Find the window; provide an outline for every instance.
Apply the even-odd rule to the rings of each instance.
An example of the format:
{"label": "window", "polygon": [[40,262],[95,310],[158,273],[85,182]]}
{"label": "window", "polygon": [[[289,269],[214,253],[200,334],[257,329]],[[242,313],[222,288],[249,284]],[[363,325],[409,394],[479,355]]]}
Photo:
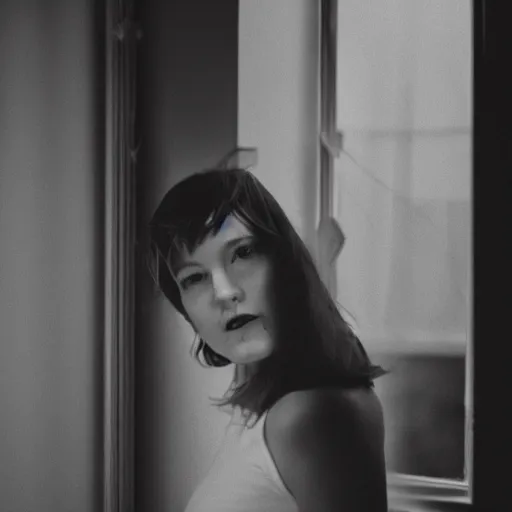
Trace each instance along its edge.
{"label": "window", "polygon": [[392,372],[375,383],[386,409],[387,453],[391,490],[409,488],[417,494],[436,494],[455,501],[468,501],[471,453],[472,381],[471,375],[472,147],[472,6],[470,0],[447,2],[443,0],[324,0],[322,4],[322,104],[323,108],[322,189],[323,215],[335,217],[347,240],[336,262],[334,292],[373,359]]}

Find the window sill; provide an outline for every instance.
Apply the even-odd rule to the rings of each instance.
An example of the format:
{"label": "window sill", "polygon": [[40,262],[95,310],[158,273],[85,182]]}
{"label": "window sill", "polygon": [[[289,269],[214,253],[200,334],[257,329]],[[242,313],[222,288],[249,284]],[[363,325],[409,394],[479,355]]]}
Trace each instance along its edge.
{"label": "window sill", "polygon": [[468,482],[451,480],[428,478],[396,474],[388,474],[388,489],[389,512],[449,512],[468,511],[471,507],[471,500]]}

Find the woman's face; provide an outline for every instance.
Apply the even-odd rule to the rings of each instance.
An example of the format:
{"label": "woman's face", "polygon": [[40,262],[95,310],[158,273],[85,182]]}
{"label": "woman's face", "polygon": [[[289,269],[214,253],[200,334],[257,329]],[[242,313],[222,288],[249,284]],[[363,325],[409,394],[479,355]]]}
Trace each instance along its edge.
{"label": "woman's face", "polygon": [[[199,247],[190,255],[185,249],[181,263],[175,271],[175,278],[179,287],[183,305],[197,333],[214,351],[237,364],[250,365],[266,358],[274,351],[275,335],[271,288],[272,270],[269,256],[260,252],[251,231],[235,216],[229,214],[217,235],[209,235]],[[241,323],[232,325],[229,321],[240,315],[252,315],[239,318]]]}

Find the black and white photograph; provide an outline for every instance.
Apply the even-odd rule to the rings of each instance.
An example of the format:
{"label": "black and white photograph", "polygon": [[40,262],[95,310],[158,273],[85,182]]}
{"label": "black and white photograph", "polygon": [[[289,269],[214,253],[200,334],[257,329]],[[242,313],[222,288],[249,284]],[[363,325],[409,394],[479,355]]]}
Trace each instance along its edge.
{"label": "black and white photograph", "polygon": [[487,0],[13,0],[0,5],[0,512],[505,512],[512,509],[508,485],[510,460],[509,380],[510,252],[510,126],[506,15]]}

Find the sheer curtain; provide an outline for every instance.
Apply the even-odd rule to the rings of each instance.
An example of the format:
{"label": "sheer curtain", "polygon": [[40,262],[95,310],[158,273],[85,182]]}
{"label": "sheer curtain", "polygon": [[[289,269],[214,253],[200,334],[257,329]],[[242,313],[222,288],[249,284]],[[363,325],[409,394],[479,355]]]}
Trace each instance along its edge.
{"label": "sheer curtain", "polygon": [[437,351],[464,351],[467,336],[469,276],[471,256],[471,25],[470,1],[421,1],[343,0],[338,3],[337,124],[343,135],[343,152],[336,162],[335,179],[336,185],[335,212],[348,240],[338,261],[338,300],[354,317],[359,332],[369,346],[378,351],[394,348],[401,350],[425,348]]}

